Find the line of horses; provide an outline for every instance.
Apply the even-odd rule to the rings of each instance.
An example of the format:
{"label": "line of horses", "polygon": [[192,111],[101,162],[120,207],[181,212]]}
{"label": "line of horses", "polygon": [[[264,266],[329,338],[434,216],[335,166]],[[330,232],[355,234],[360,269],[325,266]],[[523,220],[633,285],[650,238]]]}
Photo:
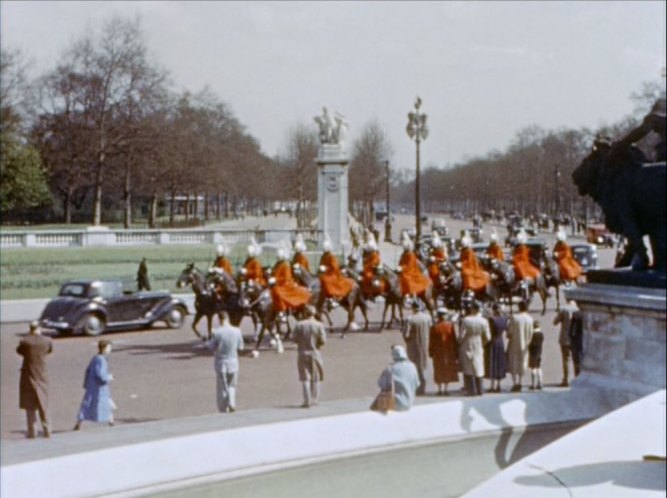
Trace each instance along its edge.
{"label": "line of horses", "polygon": [[[193,262],[186,265],[176,282],[178,287],[190,286],[195,294],[195,314],[192,324],[193,332],[203,340],[211,337],[214,317],[221,319],[222,310],[227,312],[233,325],[238,326],[246,315],[252,319],[258,350],[267,332],[275,343],[278,350],[282,350],[282,341],[291,335],[291,325],[287,315],[275,311],[269,287],[261,287],[255,282],[246,280],[241,272],[233,276],[215,267],[203,273]],[[511,263],[479,256],[480,261],[490,276],[490,282],[484,290],[476,293],[463,290],[463,281],[459,265],[446,261],[440,264],[440,278],[430,286],[420,295],[412,297],[420,300],[432,315],[439,304],[461,312],[474,298],[487,308],[498,302],[508,305],[512,313],[512,304],[522,300],[530,303],[535,293],[540,296],[544,315],[550,287],[556,290],[557,308],[561,308],[559,288],[562,284],[558,264],[546,255],[546,247],[540,251],[538,260],[533,262],[541,269],[541,275],[533,282],[517,280]],[[352,328],[357,328],[355,321],[356,309],[360,310],[364,320],[364,330],[369,330],[368,303],[376,298],[363,295],[360,274],[354,266],[347,265],[341,270],[355,282],[349,293],[337,302],[323,296],[319,277],[296,263],[293,267],[293,275],[298,284],[305,286],[311,293],[310,304],[316,308],[319,318],[328,322],[329,326],[333,326],[330,314],[337,306],[346,311],[347,321],[341,332],[341,338]],[[375,270],[375,287],[386,289],[382,295],[384,305],[379,331],[396,323],[404,324],[403,310],[407,300],[401,291],[399,272],[382,263]],[[196,327],[204,316],[207,322],[207,337],[200,334]],[[301,318],[302,310],[294,310],[291,314],[297,320]],[[386,323],[388,311],[391,317]]]}

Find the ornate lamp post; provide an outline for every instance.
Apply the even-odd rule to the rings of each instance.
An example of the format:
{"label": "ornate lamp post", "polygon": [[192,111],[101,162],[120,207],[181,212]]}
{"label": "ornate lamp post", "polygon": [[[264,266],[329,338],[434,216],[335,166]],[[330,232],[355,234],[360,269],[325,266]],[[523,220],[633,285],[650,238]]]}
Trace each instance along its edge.
{"label": "ornate lamp post", "polygon": [[419,251],[419,246],[421,234],[421,215],[420,192],[420,142],[428,137],[427,115],[420,112],[421,100],[418,96],[415,103],[415,110],[408,113],[408,117],[409,121],[407,126],[406,131],[410,139],[414,139],[416,144],[416,178],[415,182],[416,212],[416,232],[415,249]]}

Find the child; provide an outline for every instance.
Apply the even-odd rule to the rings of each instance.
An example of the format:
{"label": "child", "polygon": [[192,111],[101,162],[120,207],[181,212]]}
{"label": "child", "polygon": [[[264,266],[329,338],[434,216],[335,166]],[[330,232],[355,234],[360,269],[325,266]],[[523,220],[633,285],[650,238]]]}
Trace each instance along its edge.
{"label": "child", "polygon": [[531,341],[528,347],[529,357],[529,367],[531,371],[531,390],[537,389],[542,391],[542,380],[541,359],[544,336],[542,332],[538,321],[534,321],[533,327],[534,329]]}

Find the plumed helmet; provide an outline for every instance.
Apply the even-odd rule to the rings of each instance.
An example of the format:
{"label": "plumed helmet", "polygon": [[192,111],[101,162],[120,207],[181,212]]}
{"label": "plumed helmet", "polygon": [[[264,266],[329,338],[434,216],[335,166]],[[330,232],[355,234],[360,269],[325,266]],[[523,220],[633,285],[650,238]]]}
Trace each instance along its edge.
{"label": "plumed helmet", "polygon": [[247,254],[249,257],[253,257],[257,255],[257,249],[255,245],[251,244],[247,246]]}
{"label": "plumed helmet", "polygon": [[564,230],[559,230],[556,235],[558,241],[559,241],[563,242],[567,240],[567,236]]}
{"label": "plumed helmet", "polygon": [[219,244],[216,248],[216,255],[219,256],[224,256],[228,255],[229,251],[228,247],[227,246],[223,244]]}
{"label": "plumed helmet", "polygon": [[282,260],[286,259],[286,253],[284,249],[285,248],[279,248],[277,251],[277,258],[278,260]]}
{"label": "plumed helmet", "polygon": [[465,248],[467,247],[471,247],[472,245],[472,240],[468,232],[466,231],[465,230],[461,239],[461,247]]}
{"label": "plumed helmet", "polygon": [[526,233],[525,230],[521,229],[517,235],[517,242],[520,244],[524,244],[527,242],[527,238],[528,238]]}
{"label": "plumed helmet", "polygon": [[409,238],[405,237],[402,243],[403,248],[408,251],[410,251],[414,249],[414,245],[412,241]]}
{"label": "plumed helmet", "polygon": [[324,232],[324,239],[322,244],[322,248],[324,252],[328,252],[332,250],[332,243],[330,238],[327,232]]}
{"label": "plumed helmet", "polygon": [[306,246],[301,233],[298,233],[295,240],[294,247],[295,252],[303,252],[306,250]]}
{"label": "plumed helmet", "polygon": [[435,231],[432,236],[432,241],[431,243],[434,248],[438,248],[442,247],[442,240],[440,239],[439,232]]}
{"label": "plumed helmet", "polygon": [[369,231],[367,231],[367,242],[365,248],[367,250],[377,250],[377,243],[373,234]]}
{"label": "plumed helmet", "polygon": [[490,241],[493,242],[497,242],[498,240],[498,236],[496,231],[494,227],[492,230],[492,232],[490,235]]}

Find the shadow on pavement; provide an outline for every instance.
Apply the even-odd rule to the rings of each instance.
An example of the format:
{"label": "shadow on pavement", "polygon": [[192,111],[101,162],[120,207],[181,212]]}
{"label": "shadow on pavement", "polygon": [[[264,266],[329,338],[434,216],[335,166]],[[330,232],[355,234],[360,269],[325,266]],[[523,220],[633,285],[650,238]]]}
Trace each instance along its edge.
{"label": "shadow on pavement", "polygon": [[666,467],[663,462],[646,462],[629,460],[588,464],[561,468],[551,471],[547,471],[536,466],[531,466],[546,473],[535,476],[518,476],[513,480],[519,484],[529,486],[558,487],[574,487],[595,485],[610,482],[615,485],[638,490],[665,491],[666,487]]}

